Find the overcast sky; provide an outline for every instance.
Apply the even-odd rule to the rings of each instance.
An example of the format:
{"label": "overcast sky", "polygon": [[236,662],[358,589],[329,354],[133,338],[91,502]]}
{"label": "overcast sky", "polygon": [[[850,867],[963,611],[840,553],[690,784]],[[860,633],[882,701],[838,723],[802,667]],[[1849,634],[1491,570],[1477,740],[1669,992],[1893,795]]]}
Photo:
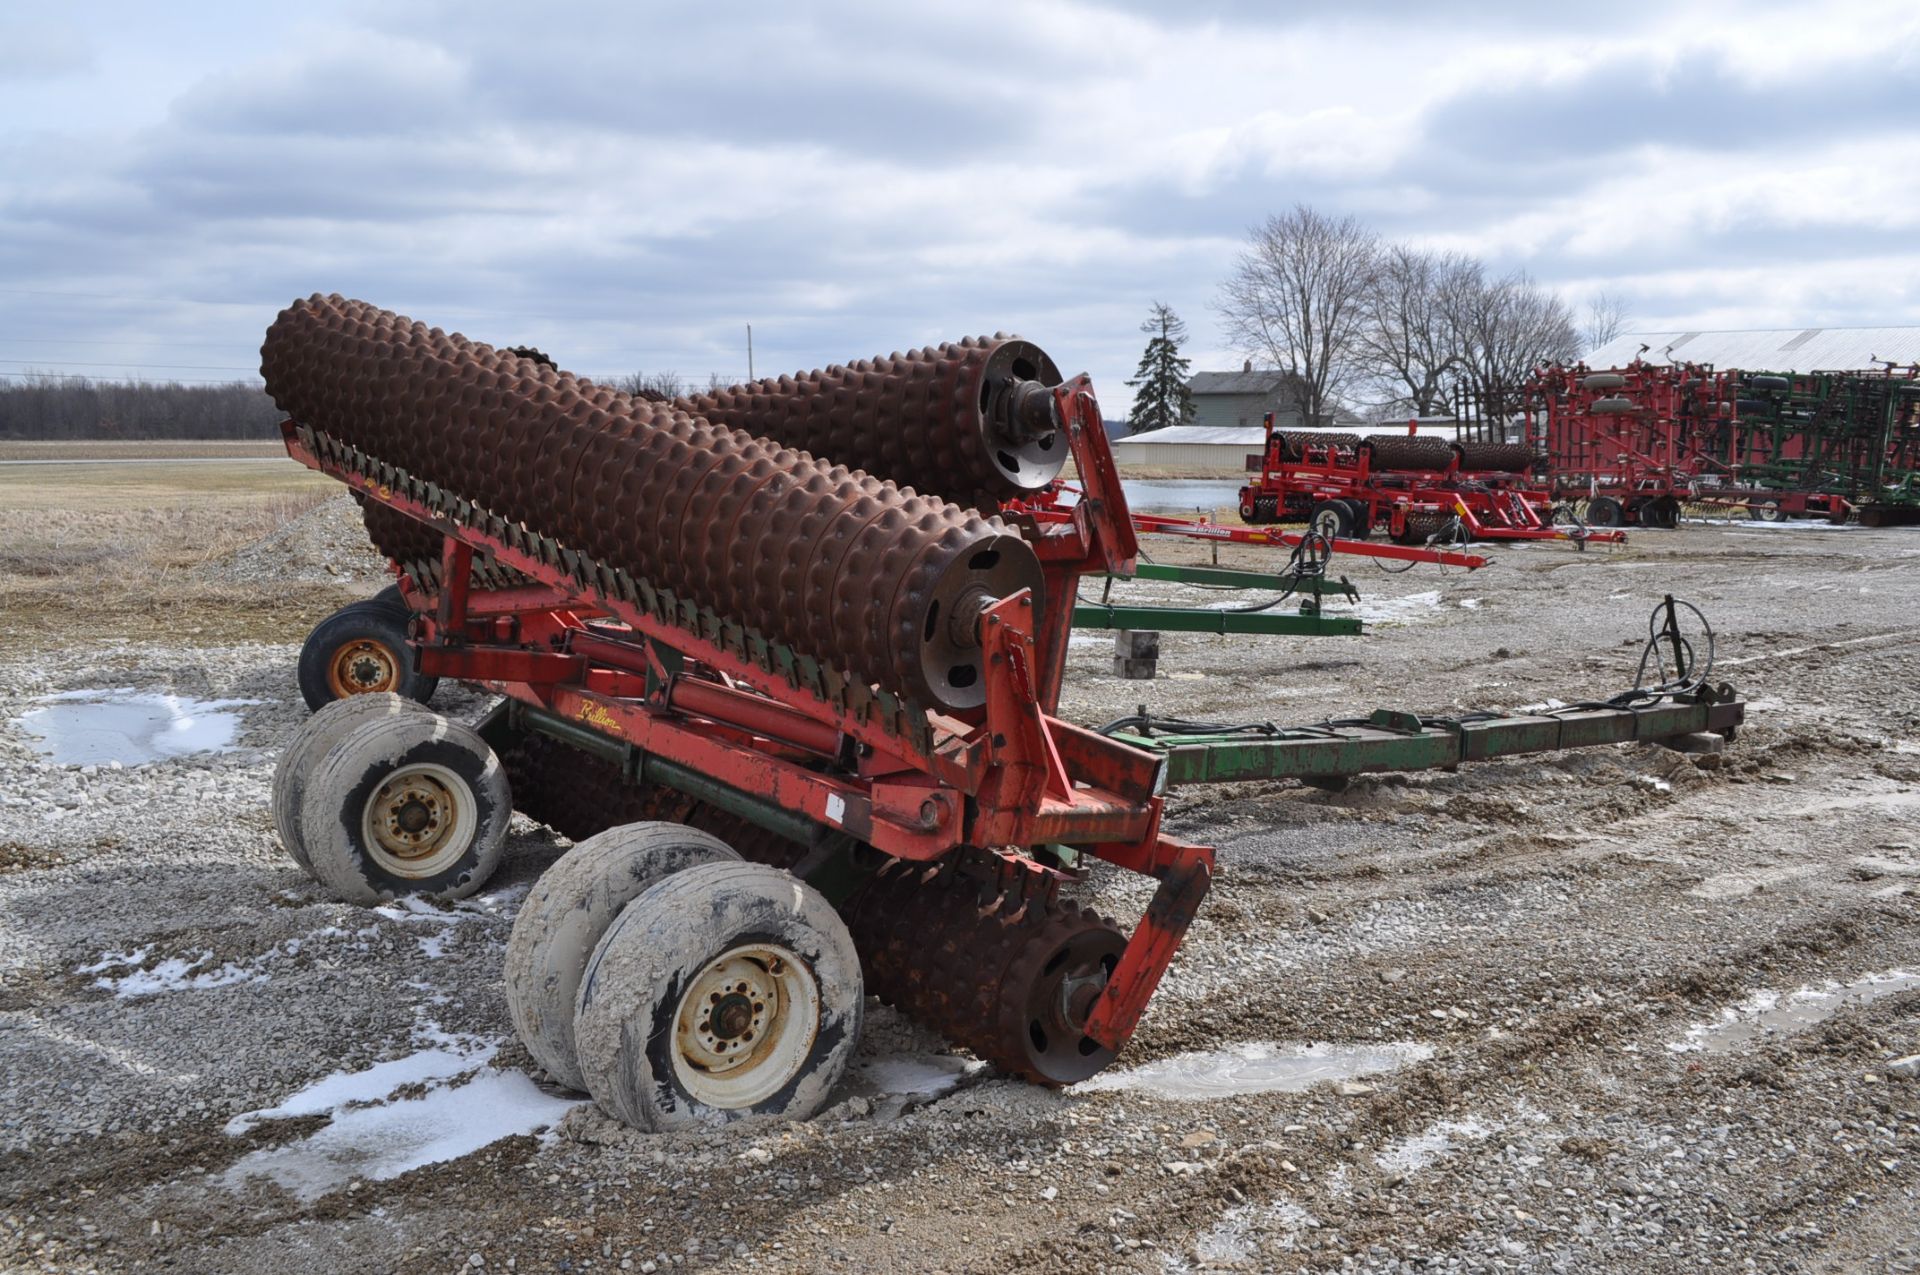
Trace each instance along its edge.
{"label": "overcast sky", "polygon": [[641,369],[744,378],[748,322],[761,376],[994,330],[1018,331],[1096,381],[1108,416],[1124,414],[1148,304],[1166,300],[1190,322],[1195,368],[1237,366],[1211,307],[1251,224],[1297,201],[1365,217],[1385,233],[1525,267],[1577,305],[1602,287],[1625,295],[1641,328],[1920,324],[1920,4],[1895,3],[1595,5],[1482,2],[1465,19],[1428,4],[1121,3],[717,5],[461,3],[250,3],[6,5],[0,23],[0,370],[220,379],[256,365],[260,335],[280,305],[316,290],[354,295],[496,344],[533,342],[590,376]]}

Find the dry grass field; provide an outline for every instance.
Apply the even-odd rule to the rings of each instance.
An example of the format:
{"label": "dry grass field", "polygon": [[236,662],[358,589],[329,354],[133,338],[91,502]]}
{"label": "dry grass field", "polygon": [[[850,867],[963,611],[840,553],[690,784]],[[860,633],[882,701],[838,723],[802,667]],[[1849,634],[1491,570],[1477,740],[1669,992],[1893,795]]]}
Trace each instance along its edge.
{"label": "dry grass field", "polygon": [[190,636],[206,631],[282,639],[342,604],[344,592],[288,581],[236,582],[195,575],[195,569],[271,532],[339,493],[338,485],[293,464],[252,458],[196,459],[180,453],[195,446],[86,444],[89,448],[121,451],[117,457],[70,464],[39,456],[38,463],[0,463],[0,647],[71,634],[96,638]]}
{"label": "dry grass field", "polygon": [[279,441],[261,440],[0,440],[0,461],[145,461],[198,459],[277,458],[285,454]]}

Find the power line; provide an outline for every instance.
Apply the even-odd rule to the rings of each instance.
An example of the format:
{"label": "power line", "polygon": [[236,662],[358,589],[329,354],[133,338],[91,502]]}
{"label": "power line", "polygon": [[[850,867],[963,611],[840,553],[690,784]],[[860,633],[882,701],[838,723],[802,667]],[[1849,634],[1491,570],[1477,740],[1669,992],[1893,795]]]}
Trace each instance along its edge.
{"label": "power line", "polygon": [[0,363],[34,365],[44,362],[56,367],[81,367],[136,368],[158,370],[170,369],[193,370],[211,370],[257,372],[257,367],[230,365],[162,365],[126,362],[91,362],[64,360],[41,360],[0,358]]}
{"label": "power line", "polygon": [[101,346],[127,346],[143,348],[230,348],[239,342],[234,340],[187,342],[128,339],[109,340],[66,338],[32,338],[9,335],[0,335],[0,342],[15,344],[31,343],[36,344]]}
{"label": "power line", "polygon": [[249,385],[236,378],[187,378],[175,377],[159,378],[153,381],[116,379],[84,374],[28,371],[13,371],[0,369],[0,378],[11,378],[20,380],[35,381],[46,379],[84,381],[104,386],[119,385],[188,384],[223,385],[242,385],[251,389],[260,389],[260,385]]}

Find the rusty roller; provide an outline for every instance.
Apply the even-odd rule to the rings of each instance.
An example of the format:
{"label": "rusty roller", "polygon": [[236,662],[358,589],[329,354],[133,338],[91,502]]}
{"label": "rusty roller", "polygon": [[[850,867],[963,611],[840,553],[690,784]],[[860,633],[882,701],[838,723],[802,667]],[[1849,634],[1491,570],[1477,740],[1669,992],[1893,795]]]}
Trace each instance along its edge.
{"label": "rusty roller", "polygon": [[964,340],[680,398],[675,403],[691,414],[758,435],[943,499],[985,510],[1044,487],[1059,474],[1070,450],[1057,418],[1050,389],[1063,380],[1053,361],[1037,346],[1017,338],[1001,335]]}
{"label": "rusty roller", "polygon": [[1113,1052],[1083,1034],[1085,1018],[1117,964],[1127,939],[1110,920],[1045,890],[1023,897],[1006,884],[949,862],[933,865],[895,861],[888,863],[841,909],[861,955],[868,991],[1010,1073],[1041,1084],[1059,1086],[1087,1079],[1113,1059]]}
{"label": "rusty roller", "polygon": [[1371,467],[1377,471],[1413,471],[1446,470],[1452,465],[1453,451],[1447,442],[1439,438],[1388,434],[1373,434],[1365,437],[1359,445],[1371,454]]}
{"label": "rusty roller", "polygon": [[1359,436],[1347,433],[1300,430],[1284,430],[1276,432],[1276,436],[1283,439],[1284,459],[1296,462],[1306,460],[1306,449],[1310,446],[1316,450],[1325,449],[1350,452],[1359,446],[1361,441]]}
{"label": "rusty roller", "polygon": [[261,353],[268,394],[292,417],[610,565],[627,570],[780,641],[943,709],[968,709],[985,702],[976,621],[985,605],[1025,587],[1040,592],[1041,576],[1031,547],[997,522],[762,438],[580,380],[547,364],[450,335],[363,302],[318,296],[290,305],[270,327]]}
{"label": "rusty roller", "polygon": [[1531,468],[1535,455],[1527,444],[1484,441],[1464,441],[1452,445],[1459,458],[1459,468],[1465,471],[1521,472]]}
{"label": "rusty roller", "polygon": [[428,567],[441,557],[442,537],[430,528],[382,504],[366,501],[361,510],[363,523],[371,543],[382,556],[400,564]]}

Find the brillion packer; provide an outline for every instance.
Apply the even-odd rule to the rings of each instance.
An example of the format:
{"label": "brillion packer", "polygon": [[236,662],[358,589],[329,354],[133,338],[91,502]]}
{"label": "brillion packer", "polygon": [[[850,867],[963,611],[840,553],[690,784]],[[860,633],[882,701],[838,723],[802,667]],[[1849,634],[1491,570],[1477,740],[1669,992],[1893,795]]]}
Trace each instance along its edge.
{"label": "brillion packer", "polygon": [[1239,517],[1250,526],[1302,520],[1323,537],[1365,539],[1379,531],[1403,547],[1463,543],[1473,540],[1570,540],[1581,548],[1589,541],[1624,541],[1621,531],[1592,531],[1583,525],[1556,526],[1554,497],[1532,476],[1535,454],[1527,443],[1470,440],[1453,442],[1430,435],[1376,433],[1363,436],[1335,432],[1275,429],[1275,415],[1267,413],[1263,451],[1246,459],[1251,476],[1239,493]]}
{"label": "brillion packer", "polygon": [[1587,500],[1587,522],[1600,526],[1674,526],[1685,504],[1743,510],[1762,520],[1815,517],[1841,522],[1856,514],[1867,526],[1920,522],[1920,367],[1885,367],[1869,372],[1775,373],[1637,361],[1622,369],[1551,366],[1536,372],[1523,391],[1528,437],[1536,440],[1556,498]]}
{"label": "brillion packer", "polygon": [[[1088,1078],[1123,1049],[1211,885],[1214,853],[1163,830],[1167,790],[1180,784],[1294,777],[1325,784],[1360,771],[1432,767],[1524,752],[1735,731],[1744,710],[1729,688],[1708,684],[1711,638],[1683,635],[1685,604],[1666,603],[1634,691],[1545,713],[1434,718],[1396,711],[1297,729],[1184,722],[1143,713],[1092,730],[1057,715],[1069,630],[1081,577],[1131,573],[1137,545],[1091,387],[1016,338],[967,341],[670,402],[645,402],[571,376],[529,352],[493,349],[358,302],[317,296],[284,310],[267,333],[261,366],[291,457],[348,485],[398,576],[393,590],[323,620],[302,648],[301,687],[315,707],[274,774],[273,819],[286,850],[316,879],[347,900],[470,895],[498,868],[515,808],[576,843],[539,877],[516,916],[504,968],[516,1031],[544,1069],[632,1126],[653,1129],[812,1113],[828,1100],[856,1044],[867,994],[876,995],[1008,1073],[1053,1086]],[[1073,886],[1103,863],[1157,880],[1144,914],[1126,927],[1082,905]],[[436,679],[452,677],[499,697],[472,727],[426,709]],[[1083,495],[1063,517],[1004,514],[1048,485],[1071,455]]]}

